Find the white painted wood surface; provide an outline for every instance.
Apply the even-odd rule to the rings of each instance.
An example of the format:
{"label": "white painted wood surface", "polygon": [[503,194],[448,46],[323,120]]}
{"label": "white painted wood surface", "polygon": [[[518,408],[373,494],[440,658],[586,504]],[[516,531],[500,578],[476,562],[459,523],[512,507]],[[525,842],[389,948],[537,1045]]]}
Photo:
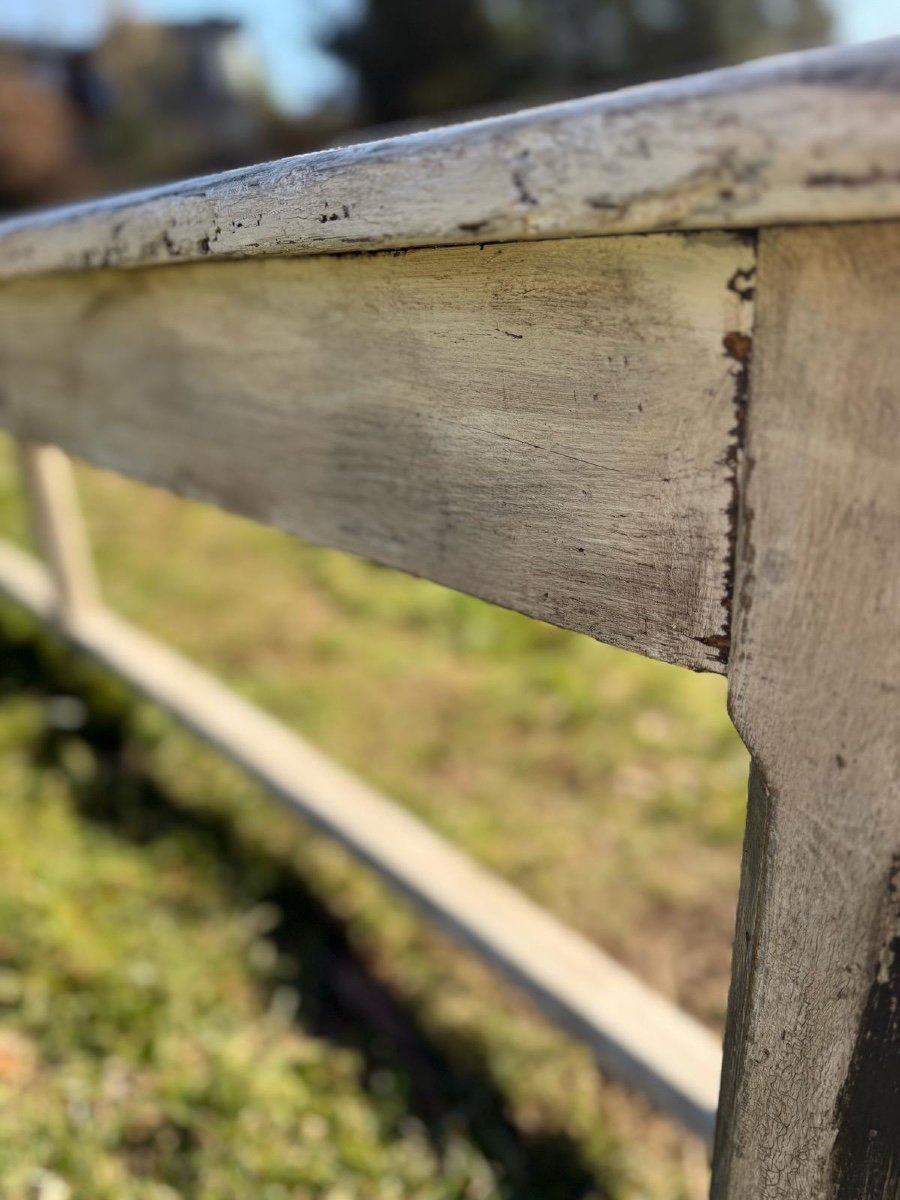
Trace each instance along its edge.
{"label": "white painted wood surface", "polygon": [[[268,715],[243,700],[188,661],[107,611],[96,609],[75,611],[63,626],[67,636],[159,704],[261,782],[290,807],[318,825],[391,882],[436,921],[522,987],[557,1021],[592,1046],[603,1069],[630,1085],[708,1142],[712,1135],[721,1059],[717,1041],[699,1024],[659,996],[583,938],[428,829],[424,824],[349,774]],[[56,615],[54,589],[48,576],[27,554],[0,542],[0,591],[47,621]]]}
{"label": "white painted wood surface", "polygon": [[754,758],[713,1192],[715,1200],[893,1200],[900,1195],[900,468],[900,340],[897,335],[900,225],[771,231],[761,235],[753,390],[749,409],[735,603],[735,642],[729,672],[731,714]]}
{"label": "white painted wood surface", "polygon": [[34,536],[55,588],[59,619],[66,620],[75,612],[100,603],[100,593],[72,474],[71,462],[57,447],[27,442],[18,446],[21,475]]}
{"label": "white painted wood surface", "polygon": [[0,276],[88,267],[176,262],[212,257],[300,254],[564,237],[674,229],[748,228],[784,223],[900,217],[900,39],[808,52],[374,144],[326,151],[43,214],[22,216],[0,224]]}
{"label": "white painted wood surface", "polygon": [[[900,237],[900,41],[795,56],[384,143],[319,154],[0,223],[0,427],[328,545],[353,551],[648,655],[730,674],[730,708],[754,761],[713,1187],[714,1200],[893,1200],[900,1195],[900,490],[897,470],[900,358],[895,328]],[[66,631],[374,865],[595,1045],[602,1062],[703,1134],[711,1127],[713,1055],[708,1037],[522,899],[193,667],[101,610],[73,606]],[[43,617],[53,616],[50,581],[14,549],[0,548],[0,585]]]}
{"label": "white painted wood surface", "polygon": [[735,445],[749,359],[754,249],[744,238],[729,234],[674,234],[294,260],[272,260],[20,279],[0,285],[0,425],[21,438],[58,444],[74,455],[333,547],[349,550],[620,646],[694,667],[722,671],[727,653]]}

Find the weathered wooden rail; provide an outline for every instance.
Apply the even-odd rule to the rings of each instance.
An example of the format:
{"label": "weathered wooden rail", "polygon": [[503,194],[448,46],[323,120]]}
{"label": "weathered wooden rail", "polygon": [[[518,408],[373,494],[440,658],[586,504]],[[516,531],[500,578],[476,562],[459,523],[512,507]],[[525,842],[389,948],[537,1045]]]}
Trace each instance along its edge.
{"label": "weathered wooden rail", "polygon": [[533,994],[546,1009],[595,1046],[600,1062],[706,1137],[714,1124],[720,1057],[709,1035],[579,938],[273,721],[102,606],[61,451],[640,652],[729,677],[729,710],[754,759],[711,1187],[717,1200],[877,1200],[900,1197],[900,344],[900,42],[801,55],[393,141],[314,155],[7,222],[0,227],[0,425],[22,442],[23,471],[46,568],[9,546],[0,547],[0,587],[149,694],[351,849]]}

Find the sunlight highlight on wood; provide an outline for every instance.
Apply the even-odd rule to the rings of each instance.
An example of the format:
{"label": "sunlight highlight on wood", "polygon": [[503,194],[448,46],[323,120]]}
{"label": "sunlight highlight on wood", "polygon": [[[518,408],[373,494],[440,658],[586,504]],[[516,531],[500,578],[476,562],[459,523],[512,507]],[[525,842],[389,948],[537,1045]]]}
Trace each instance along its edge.
{"label": "sunlight highlight on wood", "polygon": [[674,234],[298,260],[274,260],[25,279],[0,285],[0,426],[21,438],[54,443],[88,461],[270,524],[317,543],[348,550],[619,646],[696,668],[722,671],[727,657],[729,581],[735,498],[735,445],[747,374],[755,250],[732,234]]}
{"label": "sunlight highlight on wood", "polygon": [[778,223],[870,219],[900,215],[900,126],[898,40],[779,57],[482,121],[355,147],[328,150],[47,213],[17,217],[0,224],[0,276],[110,266],[131,266],[215,258],[308,254],[683,229],[750,228]]}

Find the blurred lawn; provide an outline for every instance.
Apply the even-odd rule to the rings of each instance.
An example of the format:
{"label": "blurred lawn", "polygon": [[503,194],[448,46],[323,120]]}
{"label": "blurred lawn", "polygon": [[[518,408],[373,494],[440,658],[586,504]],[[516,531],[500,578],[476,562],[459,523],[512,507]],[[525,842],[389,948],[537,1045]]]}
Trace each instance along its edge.
{"label": "blurred lawn", "polygon": [[[120,686],[68,655],[8,605],[0,609],[0,1195],[19,1200],[31,1169],[45,1166],[70,1182],[77,1197],[328,1197],[672,1198],[702,1195],[705,1167],[695,1146],[595,1072],[588,1053],[535,1018],[526,1003],[427,927],[344,855],[270,805],[258,789]],[[747,758],[725,714],[723,680],[652,663],[336,553],[309,548],[240,520],[86,469],[79,474],[106,595],[119,610],[209,667],[622,959],[652,984],[717,1028],[724,1014]],[[0,463],[0,528],[21,539],[24,531],[10,455],[4,446]]]}

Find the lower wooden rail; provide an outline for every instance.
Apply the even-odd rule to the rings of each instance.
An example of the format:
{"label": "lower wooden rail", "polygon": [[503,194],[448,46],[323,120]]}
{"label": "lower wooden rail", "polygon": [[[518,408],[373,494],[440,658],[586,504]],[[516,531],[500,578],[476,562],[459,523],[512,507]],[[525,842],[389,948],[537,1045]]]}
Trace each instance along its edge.
{"label": "lower wooden rail", "polygon": [[580,936],[427,828],[424,824],[338,766],[270,716],[245,701],[201,669],[97,603],[61,609],[51,573],[32,558],[8,543],[0,543],[0,591],[39,618],[52,623],[73,643],[140,690],[259,781],[289,807],[317,825],[389,881],[442,926],[523,988],[551,1018],[593,1047],[601,1068],[634,1088],[709,1144],[713,1136],[721,1063],[720,1047],[712,1035]]}

